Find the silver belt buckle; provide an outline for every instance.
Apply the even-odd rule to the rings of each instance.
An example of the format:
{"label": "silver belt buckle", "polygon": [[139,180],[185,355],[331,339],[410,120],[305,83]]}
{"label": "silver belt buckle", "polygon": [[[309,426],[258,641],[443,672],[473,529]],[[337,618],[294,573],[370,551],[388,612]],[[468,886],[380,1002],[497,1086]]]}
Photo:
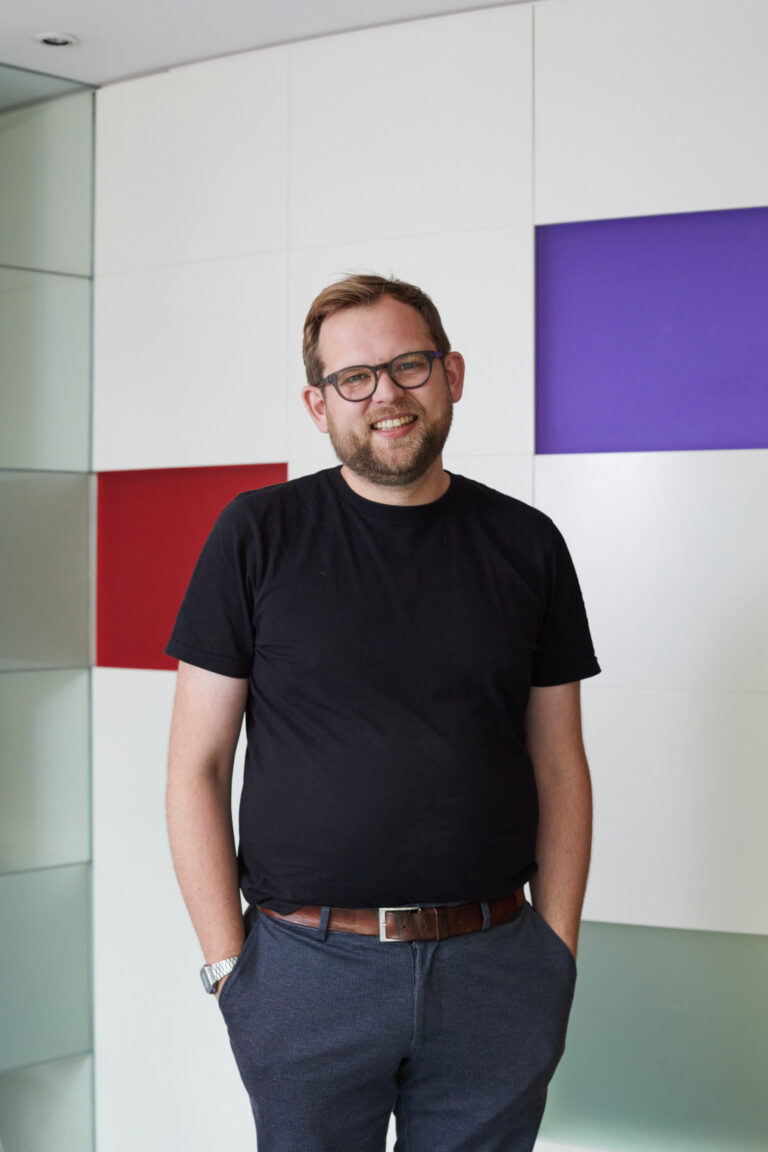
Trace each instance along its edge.
{"label": "silver belt buckle", "polygon": [[383,942],[401,942],[386,936],[386,913],[392,911],[420,911],[422,906],[392,906],[388,907],[381,907],[378,909],[379,931],[379,940]]}

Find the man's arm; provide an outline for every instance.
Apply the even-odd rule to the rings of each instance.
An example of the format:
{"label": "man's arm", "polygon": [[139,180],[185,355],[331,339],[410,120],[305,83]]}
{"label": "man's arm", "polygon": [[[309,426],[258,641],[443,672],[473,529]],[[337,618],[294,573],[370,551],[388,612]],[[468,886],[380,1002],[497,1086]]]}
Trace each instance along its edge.
{"label": "man's arm", "polygon": [[526,717],[529,753],[533,763],[539,798],[539,825],[537,841],[538,872],[530,884],[534,907],[575,954],[590,858],[592,815],[590,775],[582,740],[580,702],[580,682],[548,687],[532,687]]}
{"label": "man's arm", "polygon": [[170,846],[177,878],[207,964],[238,955],[243,945],[244,933],[231,814],[231,786],[233,762],[247,696],[247,680],[230,678],[180,662],[171,730],[168,772],[167,813]]}

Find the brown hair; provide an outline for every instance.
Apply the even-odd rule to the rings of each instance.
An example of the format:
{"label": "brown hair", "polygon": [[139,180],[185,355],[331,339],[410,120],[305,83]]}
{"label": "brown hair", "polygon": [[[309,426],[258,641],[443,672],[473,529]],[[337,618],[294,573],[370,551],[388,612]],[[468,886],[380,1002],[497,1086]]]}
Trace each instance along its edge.
{"label": "brown hair", "polygon": [[312,385],[320,385],[324,370],[319,351],[320,328],[325,319],[342,310],[357,307],[373,306],[385,296],[389,296],[417,310],[425,320],[429,334],[438,351],[446,353],[451,350],[450,342],[446,334],[438,311],[429,296],[418,287],[395,278],[387,278],[373,274],[355,274],[328,286],[314,300],[305,319],[303,338],[303,356],[308,383]]}

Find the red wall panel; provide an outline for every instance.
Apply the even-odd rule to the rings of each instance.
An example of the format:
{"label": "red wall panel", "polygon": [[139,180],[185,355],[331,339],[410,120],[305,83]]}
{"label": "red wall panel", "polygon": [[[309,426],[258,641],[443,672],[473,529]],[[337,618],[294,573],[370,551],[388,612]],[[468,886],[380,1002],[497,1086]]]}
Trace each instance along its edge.
{"label": "red wall panel", "polygon": [[105,472],[98,475],[97,614],[97,665],[128,668],[174,669],[177,662],[162,653],[197,557],[220,510],[240,492],[286,481],[287,464],[254,465]]}

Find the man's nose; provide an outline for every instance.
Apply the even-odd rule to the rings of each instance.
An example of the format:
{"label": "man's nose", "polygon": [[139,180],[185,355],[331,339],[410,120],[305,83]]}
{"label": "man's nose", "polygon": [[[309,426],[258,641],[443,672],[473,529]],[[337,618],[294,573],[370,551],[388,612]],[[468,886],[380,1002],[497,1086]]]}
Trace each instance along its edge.
{"label": "man's nose", "polygon": [[378,370],[378,381],[375,393],[373,399],[382,402],[391,402],[400,399],[402,395],[402,390],[393,381],[386,367],[383,367]]}

